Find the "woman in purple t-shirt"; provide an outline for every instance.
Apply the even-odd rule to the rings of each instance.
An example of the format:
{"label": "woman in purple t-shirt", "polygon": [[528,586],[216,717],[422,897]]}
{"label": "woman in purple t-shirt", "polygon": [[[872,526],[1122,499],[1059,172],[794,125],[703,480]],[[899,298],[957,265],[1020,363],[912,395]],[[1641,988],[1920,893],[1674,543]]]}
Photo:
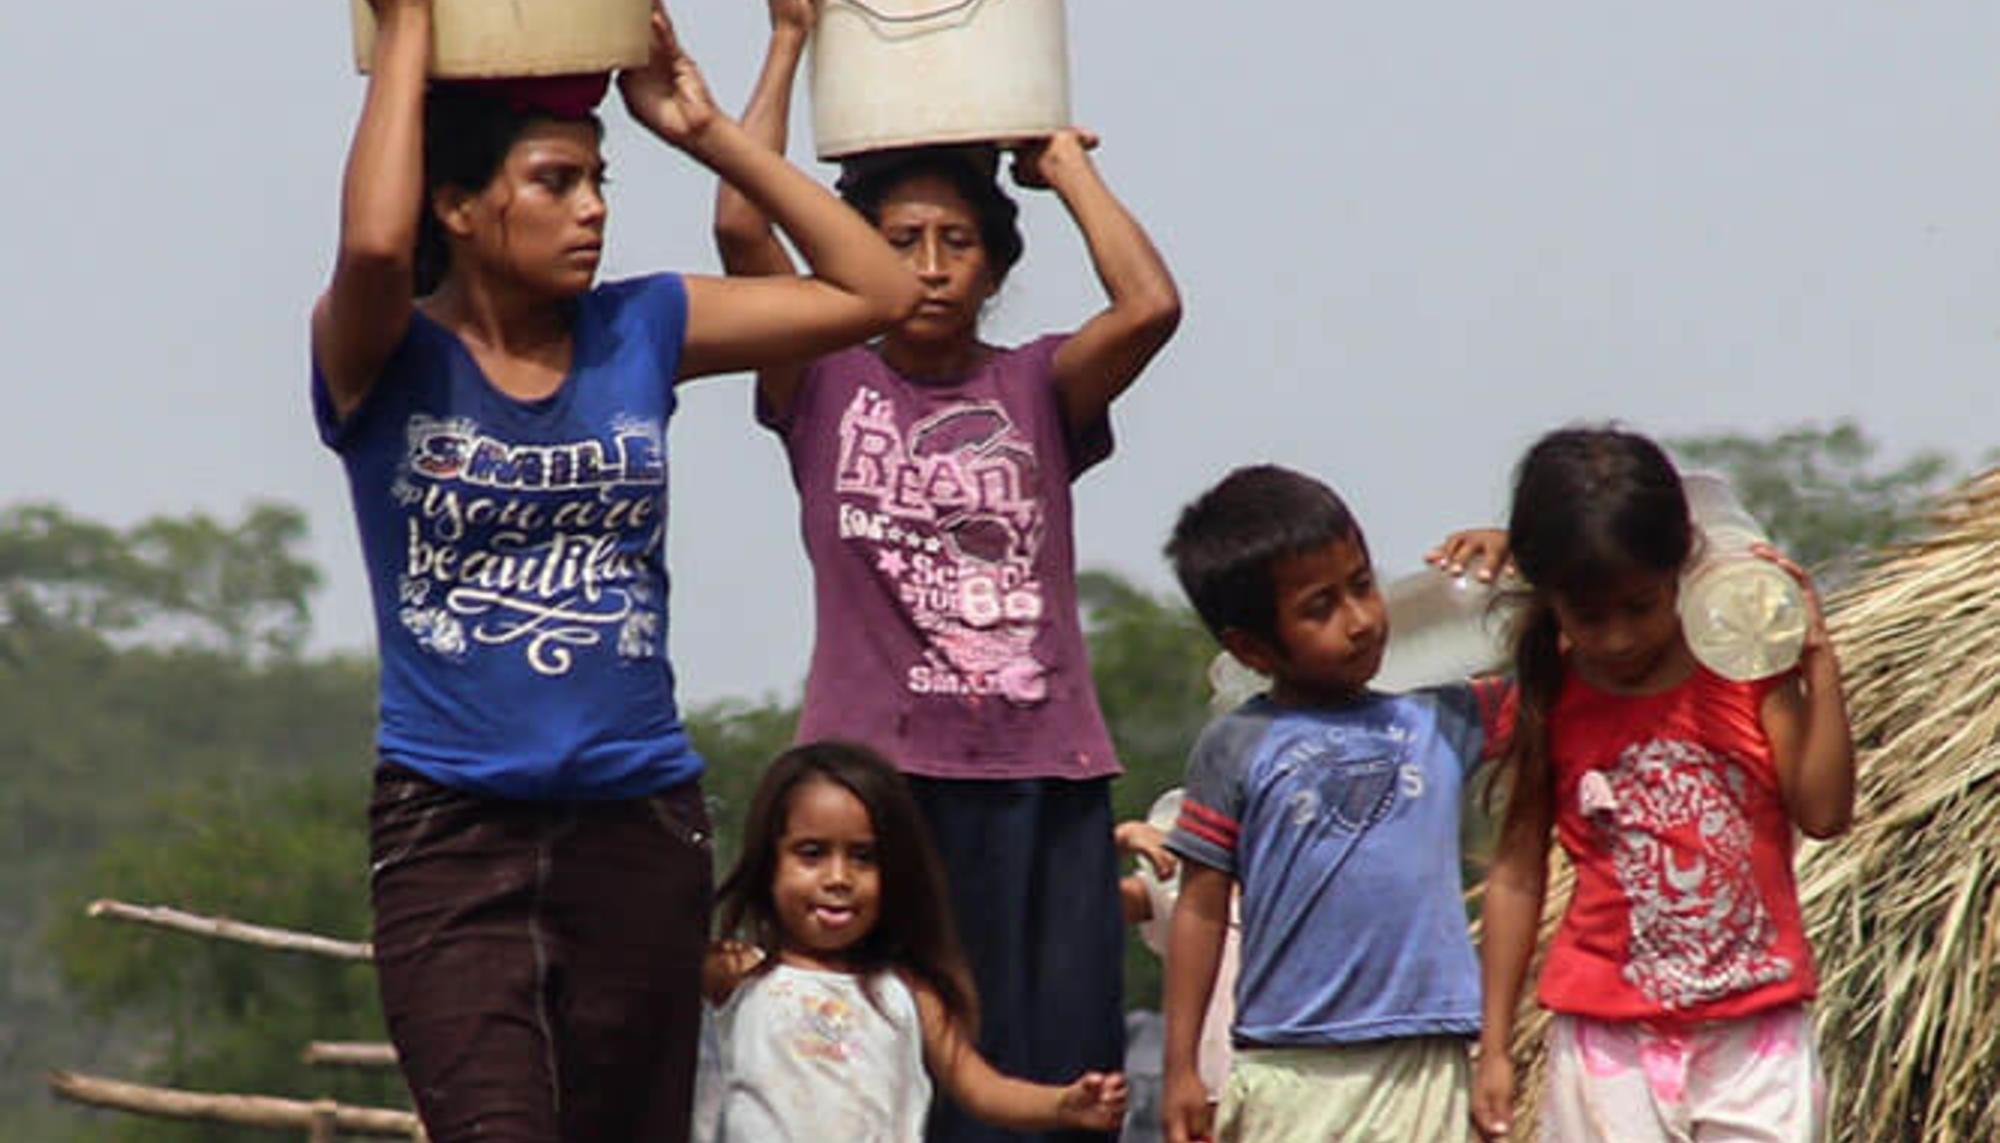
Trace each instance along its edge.
{"label": "woman in purple t-shirt", "polygon": [[[851,738],[881,749],[909,775],[940,847],[981,1000],[981,1048],[1002,1071],[1050,1083],[1122,1063],[1121,916],[1108,787],[1119,766],[1095,698],[1077,609],[1070,482],[1111,451],[1108,408],[1173,334],[1181,310],[1172,277],[1142,229],[1105,186],[1088,155],[1092,137],[1070,129],[1016,150],[1016,183],[1054,191],[1078,223],[1109,301],[1076,331],[1005,349],[980,340],[980,314],[1023,251],[1014,204],[996,183],[997,153],[990,148],[923,149],[881,154],[850,164],[839,189],[903,256],[926,288],[919,310],[877,343],[758,374],[758,418],[782,437],[801,501],[801,530],[815,578],[816,638],[798,736]],[[813,0],[772,0],[771,50],[743,122],[749,131],[782,152],[793,77],[814,15]],[[734,274],[790,275],[797,272],[762,211],[726,185],[717,204],[717,234],[726,267]],[[931,1138],[993,1137],[954,1109],[940,1108]]]}

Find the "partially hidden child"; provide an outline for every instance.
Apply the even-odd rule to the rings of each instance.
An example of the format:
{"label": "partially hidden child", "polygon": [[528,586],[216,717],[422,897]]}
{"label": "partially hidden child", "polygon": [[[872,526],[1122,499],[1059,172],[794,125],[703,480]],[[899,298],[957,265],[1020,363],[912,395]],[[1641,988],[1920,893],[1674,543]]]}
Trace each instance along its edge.
{"label": "partially hidden child", "polygon": [[[1507,691],[1497,679],[1388,695],[1370,690],[1388,638],[1387,617],[1362,528],[1335,491],[1300,473],[1269,465],[1238,469],[1183,510],[1166,551],[1195,610],[1232,656],[1272,680],[1268,691],[1212,722],[1192,749],[1183,809],[1167,844],[1186,861],[1171,930],[1166,985],[1165,1129],[1171,1143],[1210,1138],[1251,1143],[1332,1139],[1397,1143],[1467,1139],[1471,1133],[1469,1048],[1481,1025],[1479,978],[1461,892],[1459,825],[1463,784],[1495,740]],[[1197,1041],[1240,885],[1241,957],[1231,1065],[1219,1106],[1211,1111],[1197,1068]],[[1496,568],[1504,557],[1497,533],[1464,533],[1446,548],[1475,551]]]}
{"label": "partially hidden child", "polygon": [[[1120,854],[1139,858],[1139,870],[1120,879],[1126,924],[1137,927],[1142,943],[1164,962],[1168,952],[1168,937],[1184,864],[1166,846],[1167,836],[1182,813],[1185,790],[1176,786],[1156,798],[1145,819],[1121,822],[1114,832],[1114,842]],[[1197,1070],[1210,1104],[1218,1102],[1230,1067],[1230,1028],[1234,1021],[1234,995],[1240,957],[1240,917],[1233,901],[1230,924],[1221,952],[1210,1001],[1198,1032]]]}
{"label": "partially hidden child", "polygon": [[962,1108],[983,1122],[1019,1131],[1116,1131],[1123,1117],[1127,1092],[1119,1073],[1086,1072],[1064,1085],[1033,1083],[999,1074],[976,1049],[978,1001],[954,929],[942,868],[907,780],[867,746],[817,741],[781,754],[765,774],[749,808],[741,859],[720,890],[721,941],[709,956],[703,986],[718,1012],[722,1098],[716,1140],[773,1143],[838,1140],[920,1143],[932,1110],[934,1082]]}
{"label": "partially hidden child", "polygon": [[1808,574],[1768,546],[1760,549],[1805,588],[1809,626],[1798,669],[1764,681],[1736,682],[1711,672],[1693,658],[1676,610],[1679,577],[1699,544],[1678,472],[1655,442],[1619,428],[1564,428],[1533,445],[1517,470],[1509,523],[1510,548],[1531,590],[1517,645],[1518,726],[1500,768],[1508,804],[1484,902],[1485,1022],[1474,1100],[1483,1132],[1501,1138],[1513,1127],[1514,1068],[1509,1053],[1519,995],[1537,940],[1552,832],[1575,867],[1575,890],[1539,973],[1538,1000],[1554,1013],[1540,1102],[1541,1138],[1568,1143],[1742,1139],[1803,1143],[1825,1135],[1824,1093],[1807,1006],[1817,987],[1793,874],[1794,830],[1822,839],[1845,831],[1853,814],[1854,762],[1837,661]]}

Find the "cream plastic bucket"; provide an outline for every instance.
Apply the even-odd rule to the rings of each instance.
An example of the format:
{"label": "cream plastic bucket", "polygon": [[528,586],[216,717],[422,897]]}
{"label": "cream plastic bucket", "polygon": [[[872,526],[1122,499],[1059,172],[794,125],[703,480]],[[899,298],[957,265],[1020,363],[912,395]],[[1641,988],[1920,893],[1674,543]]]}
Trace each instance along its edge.
{"label": "cream plastic bucket", "polygon": [[[430,74],[442,78],[487,78],[604,72],[644,64],[650,56],[652,0],[435,0],[433,57]],[[372,61],[376,22],[368,0],[351,0],[356,66],[366,74]]]}
{"label": "cream plastic bucket", "polygon": [[816,152],[824,160],[870,151],[916,145],[994,141],[1047,135],[1071,124],[1064,0],[826,0],[813,37],[810,80]]}

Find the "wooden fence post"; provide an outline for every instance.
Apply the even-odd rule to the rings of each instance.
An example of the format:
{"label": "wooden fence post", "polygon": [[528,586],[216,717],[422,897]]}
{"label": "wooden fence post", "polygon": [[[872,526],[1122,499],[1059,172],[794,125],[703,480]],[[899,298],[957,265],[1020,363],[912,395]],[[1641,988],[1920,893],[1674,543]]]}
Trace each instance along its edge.
{"label": "wooden fence post", "polygon": [[315,1103],[312,1109],[312,1121],[307,1143],[336,1143],[337,1121],[336,1105],[332,1101],[323,1100]]}

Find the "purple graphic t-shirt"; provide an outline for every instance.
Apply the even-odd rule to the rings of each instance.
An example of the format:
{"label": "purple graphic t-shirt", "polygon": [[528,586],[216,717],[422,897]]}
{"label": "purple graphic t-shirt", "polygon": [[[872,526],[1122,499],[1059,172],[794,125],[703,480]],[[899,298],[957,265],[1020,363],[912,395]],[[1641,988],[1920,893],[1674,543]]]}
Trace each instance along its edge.
{"label": "purple graphic t-shirt", "polygon": [[816,638],[799,731],[800,740],[836,737],[872,744],[910,773],[943,778],[1096,778],[1120,772],[1093,690],[1077,606],[1070,483],[1112,450],[1106,421],[1070,430],[1051,377],[1059,334],[993,354],[972,375],[951,382],[914,381],[893,371],[867,346],[834,353],[810,365],[787,414],[759,418],[783,438],[800,498],[802,534],[815,579]]}

